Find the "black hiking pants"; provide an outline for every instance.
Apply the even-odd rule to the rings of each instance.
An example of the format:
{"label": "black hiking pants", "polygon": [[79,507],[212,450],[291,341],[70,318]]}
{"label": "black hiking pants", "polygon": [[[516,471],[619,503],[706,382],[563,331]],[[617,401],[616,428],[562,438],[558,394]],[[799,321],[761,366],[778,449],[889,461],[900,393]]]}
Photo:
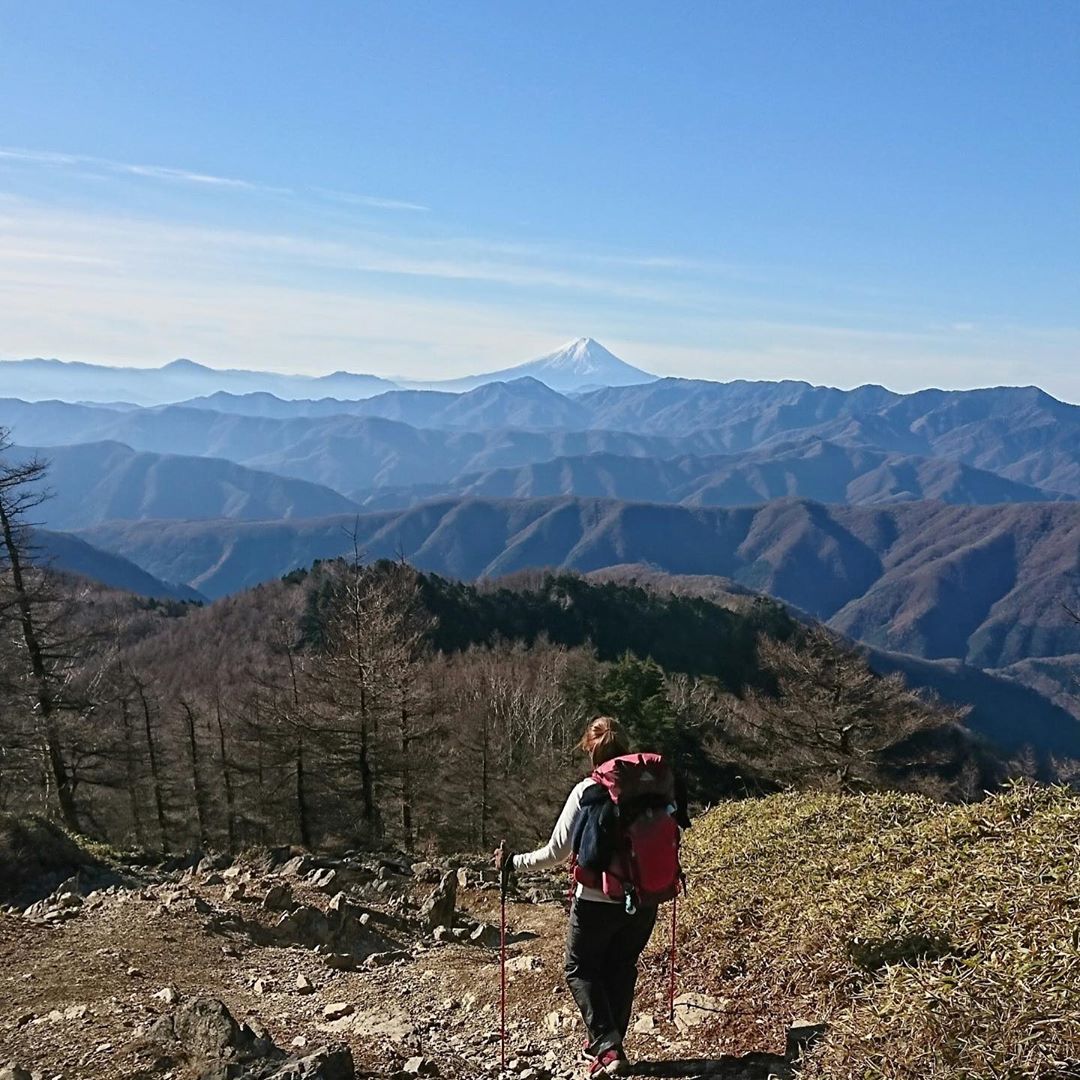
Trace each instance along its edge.
{"label": "black hiking pants", "polygon": [[631,916],[620,904],[574,898],[571,910],[565,960],[565,969],[568,986],[580,1010],[588,1033],[590,1054],[599,1054],[612,1047],[622,1045],[629,1025],[636,983],[638,958],[649,941],[657,916],[657,908],[643,908]]}

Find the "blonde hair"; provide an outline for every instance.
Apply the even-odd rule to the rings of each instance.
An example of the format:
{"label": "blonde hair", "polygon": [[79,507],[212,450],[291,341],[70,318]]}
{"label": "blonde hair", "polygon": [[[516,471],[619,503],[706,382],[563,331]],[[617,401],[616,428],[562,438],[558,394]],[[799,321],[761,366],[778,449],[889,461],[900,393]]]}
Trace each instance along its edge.
{"label": "blonde hair", "polygon": [[589,756],[593,769],[597,768],[609,760],[629,753],[629,743],[617,720],[608,716],[600,716],[593,719],[587,726],[578,747]]}

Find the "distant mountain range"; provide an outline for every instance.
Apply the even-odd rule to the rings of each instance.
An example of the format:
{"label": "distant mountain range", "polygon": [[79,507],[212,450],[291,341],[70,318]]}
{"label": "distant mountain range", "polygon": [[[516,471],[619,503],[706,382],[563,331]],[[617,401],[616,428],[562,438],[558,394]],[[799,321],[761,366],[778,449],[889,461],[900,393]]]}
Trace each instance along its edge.
{"label": "distant mountain range", "polygon": [[[667,379],[567,396],[529,378],[460,393],[397,391],[341,406],[267,398],[208,397],[199,405],[142,409],[0,399],[0,425],[11,427],[17,440],[42,445],[116,440],[139,450],[215,457],[327,486],[352,499],[370,500],[382,488],[415,488],[392,496],[396,506],[443,494],[598,494],[726,505],[788,495],[854,502],[926,498],[976,502],[1080,498],[1080,410],[1029,387],[957,392],[926,391],[904,397],[873,386],[845,392],[798,383],[715,383]],[[598,453],[653,462],[567,461]],[[542,471],[494,476],[479,475],[541,465]]]}
{"label": "distant mountain range", "polygon": [[558,567],[587,571],[624,563],[643,563],[674,574],[718,575],[791,603],[855,639],[885,650],[936,659],[953,658],[984,668],[1000,668],[1031,657],[1080,653],[1080,628],[1060,606],[1074,594],[1080,575],[1080,503],[979,507],[923,502],[881,508],[829,506],[798,500],[782,500],[749,509],[695,508],[563,498],[519,501],[465,500],[428,503],[406,511],[288,522],[105,523],[81,533],[90,543],[128,558],[163,579],[182,582],[214,598],[351,549],[353,531],[371,557],[403,555],[419,567],[459,578],[495,576],[533,567]]}
{"label": "distant mountain range", "polygon": [[152,598],[199,602],[206,598],[189,587],[169,583],[156,578],[125,558],[101,550],[70,534],[36,529],[33,536],[35,560],[52,566],[61,571],[96,581],[113,588]]}
{"label": "distant mountain range", "polygon": [[103,403],[117,402],[148,406],[178,401],[194,396],[224,390],[240,394],[257,391],[270,392],[282,397],[337,396],[345,398],[362,398],[395,387],[396,383],[370,375],[340,372],[318,377],[229,369],[214,369],[187,359],[178,359],[158,368],[117,367],[72,361],[37,358],[0,362],[0,384],[5,394],[33,401],[54,399]]}
{"label": "distant mountain range", "polygon": [[221,457],[254,469],[266,470],[328,486],[347,496],[381,487],[450,482],[461,474],[506,466],[513,467],[560,456],[605,452],[630,456],[662,458],[685,452],[708,452],[716,448],[707,432],[685,440],[598,430],[538,431],[519,429],[450,430],[419,427],[380,418],[342,415],[316,419],[274,419],[243,416],[172,406],[151,410],[118,411],[103,407],[52,402],[28,403],[0,399],[0,425],[12,429],[15,440],[40,446],[113,441],[153,453]]}
{"label": "distant mountain range", "polygon": [[435,497],[537,498],[564,495],[603,497],[632,501],[673,502],[685,505],[740,506],[793,496],[833,503],[870,504],[931,499],[945,502],[979,504],[1052,501],[1072,498],[1014,481],[958,462],[835,444],[815,438],[737,454],[698,457],[689,455],[663,459],[603,453],[559,457],[518,467],[505,467],[461,475],[449,484],[380,489],[356,496],[370,509],[402,507]]}
{"label": "distant mountain range", "polygon": [[0,387],[5,395],[29,401],[58,400],[154,406],[222,393],[274,395],[282,399],[339,399],[350,402],[400,387],[457,391],[527,376],[565,393],[606,386],[620,386],[653,381],[657,377],[625,363],[591,338],[579,338],[544,356],[496,372],[443,381],[390,380],[372,375],[340,371],[319,377],[252,370],[211,368],[188,359],[178,359],[157,368],[122,367],[38,358],[0,362]]}
{"label": "distant mountain range", "polygon": [[[718,576],[785,601],[873,649],[878,662],[956,700],[1044,702],[1039,723],[1050,729],[1061,708],[1080,715],[1075,679],[1080,630],[1060,605],[1077,602],[1080,585],[1080,410],[1032,387],[900,394],[873,385],[845,391],[795,381],[722,383],[653,377],[585,338],[536,361],[452,385],[418,390],[347,373],[318,379],[213,370],[184,362],[149,372],[38,362],[0,364],[0,426],[52,461],[50,483],[57,497],[40,509],[52,533],[60,565],[151,595],[221,596],[350,549],[354,530],[370,556],[404,554],[420,567],[466,579],[544,566],[596,571],[633,563],[678,575]],[[43,373],[57,400],[19,401],[18,393]],[[179,397],[181,404],[139,405],[160,395]]]}
{"label": "distant mountain range", "polygon": [[76,529],[110,520],[181,519],[188,520],[217,519],[261,520],[317,517],[357,510],[357,505],[335,491],[307,482],[247,468],[223,459],[140,452],[115,441],[46,448],[13,447],[6,457],[16,461],[36,457],[49,461],[48,484],[53,496],[34,512],[36,519],[53,529]]}

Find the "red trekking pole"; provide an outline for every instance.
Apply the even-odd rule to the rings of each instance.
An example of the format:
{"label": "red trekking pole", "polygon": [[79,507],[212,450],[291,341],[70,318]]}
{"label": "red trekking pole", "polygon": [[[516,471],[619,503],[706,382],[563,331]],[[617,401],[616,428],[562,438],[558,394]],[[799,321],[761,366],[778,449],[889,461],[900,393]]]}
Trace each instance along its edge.
{"label": "red trekking pole", "polygon": [[506,1022],[507,1004],[506,981],[506,907],[508,876],[509,871],[505,863],[507,857],[506,844],[504,839],[499,845],[500,885],[500,1002],[501,1020],[500,1031],[501,1053],[501,1076],[505,1075],[507,1066],[507,1026]]}
{"label": "red trekking pole", "polygon": [[672,898],[671,941],[669,963],[669,1001],[670,1023],[675,1022],[676,960],[676,912],[678,900],[677,896]]}

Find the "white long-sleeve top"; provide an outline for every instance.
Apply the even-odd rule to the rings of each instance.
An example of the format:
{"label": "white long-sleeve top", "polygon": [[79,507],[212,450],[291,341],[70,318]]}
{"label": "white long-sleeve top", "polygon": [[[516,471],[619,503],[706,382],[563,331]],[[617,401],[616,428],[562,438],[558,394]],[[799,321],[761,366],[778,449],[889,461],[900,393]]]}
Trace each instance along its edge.
{"label": "white long-sleeve top", "polygon": [[[548,869],[567,862],[572,852],[572,829],[584,792],[596,783],[591,777],[586,777],[572,789],[555,824],[547,844],[531,852],[513,856],[514,870]],[[602,890],[585,886],[578,883],[575,894],[579,899],[611,903],[619,903],[606,895]]]}

